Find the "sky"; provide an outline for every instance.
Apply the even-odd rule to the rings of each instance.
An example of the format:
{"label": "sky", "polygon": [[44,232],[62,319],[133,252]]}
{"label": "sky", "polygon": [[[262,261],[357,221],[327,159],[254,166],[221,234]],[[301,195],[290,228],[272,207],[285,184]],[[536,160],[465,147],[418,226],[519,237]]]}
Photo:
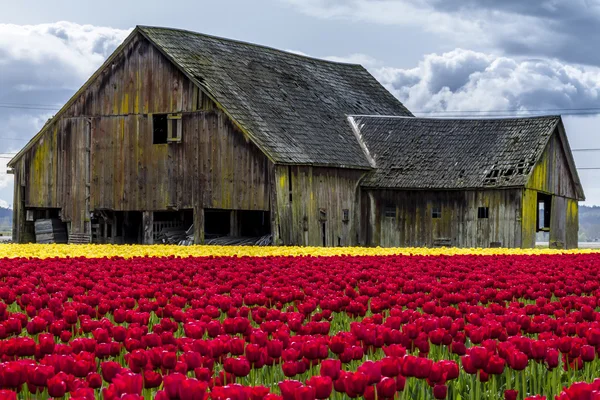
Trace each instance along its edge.
{"label": "sky", "polygon": [[[182,1],[130,0],[126,1],[104,0],[101,6],[79,0],[34,0],[16,1],[0,0],[2,11],[0,18],[0,206],[12,205],[13,177],[5,173],[9,156],[25,145],[111,53],[137,24],[179,28],[256,43],[327,59],[362,64],[417,116],[498,116],[544,114],[562,114],[571,149],[600,149],[600,50],[600,0],[258,0]],[[586,205],[600,205],[600,170],[579,169],[579,173],[586,195]],[[578,168],[600,167],[600,151],[575,151],[574,156]]]}

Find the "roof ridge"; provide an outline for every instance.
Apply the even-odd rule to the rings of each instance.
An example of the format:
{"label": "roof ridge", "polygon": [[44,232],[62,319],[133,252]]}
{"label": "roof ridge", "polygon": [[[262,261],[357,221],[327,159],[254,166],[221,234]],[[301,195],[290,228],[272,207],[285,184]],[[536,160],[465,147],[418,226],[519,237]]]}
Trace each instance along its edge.
{"label": "roof ridge", "polygon": [[383,119],[387,118],[392,119],[402,119],[425,120],[457,121],[479,121],[512,120],[541,119],[546,119],[561,118],[561,115],[557,115],[553,114],[549,115],[507,116],[483,116],[480,118],[468,117],[470,118],[450,117],[431,117],[409,116],[387,115],[354,115],[347,115],[353,118],[379,118]]}
{"label": "roof ridge", "polygon": [[142,30],[147,29],[157,29],[187,33],[208,38],[219,40],[250,46],[261,48],[296,57],[330,64],[341,65],[366,68],[360,64],[355,63],[336,61],[329,60],[308,55],[295,53],[277,48],[271,46],[234,39],[208,34],[185,29],[164,27],[158,26],[137,25],[136,27]]}

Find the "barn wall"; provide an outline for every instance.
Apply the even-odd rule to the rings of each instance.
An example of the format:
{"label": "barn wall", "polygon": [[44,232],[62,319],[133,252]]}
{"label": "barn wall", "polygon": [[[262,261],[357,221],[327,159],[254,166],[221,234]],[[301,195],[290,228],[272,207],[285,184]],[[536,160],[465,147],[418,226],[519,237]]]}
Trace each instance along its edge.
{"label": "barn wall", "polygon": [[578,201],[574,199],[567,199],[566,222],[566,236],[565,241],[567,249],[573,249],[578,247],[579,224],[578,207]]}
{"label": "barn wall", "polygon": [[[493,245],[505,247],[521,247],[520,209],[521,205],[521,190],[512,190],[478,191],[368,191],[363,196],[363,202],[368,201],[369,222],[365,226],[364,236],[368,244],[375,246],[390,247],[430,247],[444,245],[459,247],[489,247]],[[489,207],[489,219],[478,219],[478,207]],[[432,218],[433,207],[441,207],[442,213],[441,218]],[[395,217],[385,216],[385,207],[396,208]]]}
{"label": "barn wall", "polygon": [[91,209],[132,210],[166,210],[171,207],[180,209],[192,208],[196,205],[208,208],[254,210],[269,210],[269,174],[270,164],[264,155],[237,130],[221,111],[202,111],[183,115],[182,143],[152,144],[152,119],[141,115],[95,118],[92,139],[92,189]]}
{"label": "barn wall", "polygon": [[526,188],[573,199],[578,198],[575,189],[565,154],[556,131],[552,136],[541,158],[534,168]]}
{"label": "barn wall", "polygon": [[522,210],[522,248],[531,248],[535,247],[536,239],[537,209],[538,205],[537,200],[537,191],[528,189],[523,191]]}
{"label": "barn wall", "polygon": [[[275,202],[277,206],[274,215],[273,229],[275,236],[276,243],[287,245],[300,245],[323,246],[323,223],[325,226],[325,245],[329,247],[357,245],[357,237],[360,206],[357,188],[359,180],[365,171],[303,166],[275,166]],[[348,209],[348,221],[343,221],[343,209]],[[321,208],[325,211],[326,220],[322,221]],[[290,178],[291,182],[291,202],[290,199]]]}
{"label": "barn wall", "polygon": [[[100,72],[90,86],[81,92],[65,112],[43,132],[39,139],[28,149],[14,166],[15,172],[24,188],[22,193],[17,193],[15,204],[15,240],[23,241],[24,207],[60,208],[63,220],[70,222],[71,233],[90,233],[90,211],[97,209],[158,211],[173,208],[194,208],[196,229],[203,227],[203,208],[215,208],[253,210],[269,210],[271,201],[270,176],[273,166],[265,157],[214,103],[142,37],[138,36],[132,40],[104,71]],[[153,144],[152,113],[182,113],[182,143]]]}

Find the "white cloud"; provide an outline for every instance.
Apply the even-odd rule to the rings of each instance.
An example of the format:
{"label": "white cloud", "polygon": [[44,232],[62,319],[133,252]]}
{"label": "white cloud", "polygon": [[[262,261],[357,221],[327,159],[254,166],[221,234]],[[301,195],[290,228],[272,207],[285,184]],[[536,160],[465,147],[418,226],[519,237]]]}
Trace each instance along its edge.
{"label": "white cloud", "polygon": [[416,111],[492,111],[564,109],[595,107],[600,106],[600,68],[576,66],[553,60],[522,60],[460,49],[445,53],[427,55],[414,69],[401,69],[386,67],[370,68],[371,73],[410,109]]}
{"label": "white cloud", "polygon": [[0,24],[0,63],[1,67],[0,82],[4,90],[25,88],[29,90],[41,87],[46,88],[50,87],[71,88],[78,85],[91,74],[124,39],[130,31],[87,25],[82,25],[66,22],[60,22],[52,24],[24,25]]}
{"label": "white cloud", "polygon": [[3,208],[10,208],[8,202],[2,199],[0,199],[0,207]]}

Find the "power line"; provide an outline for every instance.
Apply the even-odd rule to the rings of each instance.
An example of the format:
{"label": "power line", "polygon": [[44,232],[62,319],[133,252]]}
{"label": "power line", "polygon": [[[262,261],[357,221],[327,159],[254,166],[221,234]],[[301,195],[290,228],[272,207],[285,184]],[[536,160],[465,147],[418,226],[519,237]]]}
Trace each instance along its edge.
{"label": "power line", "polygon": [[516,113],[544,112],[572,111],[600,111],[600,107],[583,107],[579,108],[557,108],[535,109],[517,109],[495,110],[434,110],[430,110],[412,111],[418,113],[482,113],[507,113],[511,112]]}
{"label": "power line", "polygon": [[23,106],[22,106],[2,105],[0,105],[0,108],[14,109],[33,110],[38,110],[53,111],[57,111],[60,109],[58,108],[53,108],[39,107],[31,106],[33,107]]}

